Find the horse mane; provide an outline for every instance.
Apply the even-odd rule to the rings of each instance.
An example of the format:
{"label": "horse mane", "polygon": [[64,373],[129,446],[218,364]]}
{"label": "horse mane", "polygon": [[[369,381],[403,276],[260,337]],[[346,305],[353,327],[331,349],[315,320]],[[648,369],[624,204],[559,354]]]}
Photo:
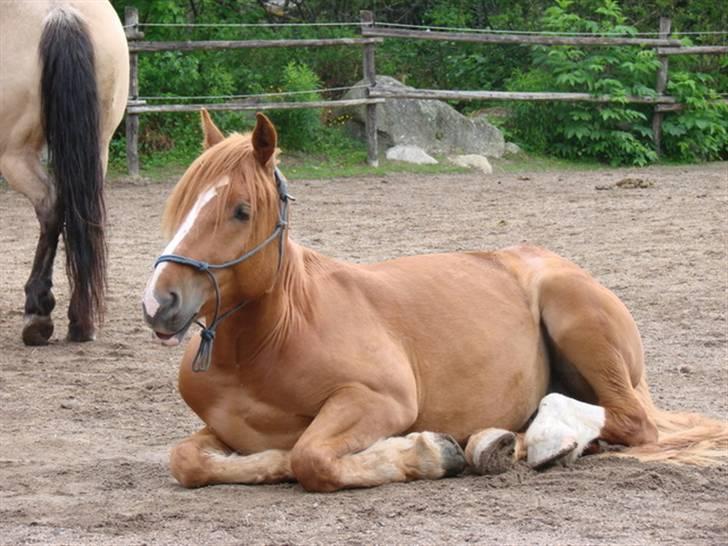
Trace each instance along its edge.
{"label": "horse mane", "polygon": [[[247,183],[250,194],[252,213],[267,200],[275,197],[275,188],[268,182],[264,170],[255,158],[250,133],[243,134],[233,133],[224,140],[204,151],[190,166],[176,185],[168,198],[162,218],[162,232],[169,241],[201,194],[225,177],[231,181],[221,188],[221,197],[218,201],[217,222],[219,221],[230,190],[234,185]],[[274,156],[271,161],[277,161]]]}

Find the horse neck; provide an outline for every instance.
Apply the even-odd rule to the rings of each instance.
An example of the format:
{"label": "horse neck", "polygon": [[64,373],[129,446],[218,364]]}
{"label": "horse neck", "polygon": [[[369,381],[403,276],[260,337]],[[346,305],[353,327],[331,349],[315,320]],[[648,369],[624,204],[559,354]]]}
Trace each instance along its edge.
{"label": "horse neck", "polygon": [[[236,365],[241,364],[240,358],[256,358],[263,350],[274,348],[284,343],[288,335],[305,316],[309,306],[310,292],[305,263],[306,257],[312,252],[287,239],[284,256],[272,287],[260,297],[252,301],[239,311],[220,323],[215,343],[220,358],[213,358]],[[241,355],[235,358],[229,358],[230,355]]]}

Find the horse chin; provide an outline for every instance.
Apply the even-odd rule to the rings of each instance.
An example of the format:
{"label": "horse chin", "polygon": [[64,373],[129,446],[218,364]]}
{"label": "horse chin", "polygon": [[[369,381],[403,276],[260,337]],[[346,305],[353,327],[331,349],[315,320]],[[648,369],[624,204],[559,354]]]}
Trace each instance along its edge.
{"label": "horse chin", "polygon": [[166,333],[155,330],[153,332],[153,340],[164,346],[173,347],[180,345],[193,321],[197,315],[195,313],[182,328],[173,333]]}

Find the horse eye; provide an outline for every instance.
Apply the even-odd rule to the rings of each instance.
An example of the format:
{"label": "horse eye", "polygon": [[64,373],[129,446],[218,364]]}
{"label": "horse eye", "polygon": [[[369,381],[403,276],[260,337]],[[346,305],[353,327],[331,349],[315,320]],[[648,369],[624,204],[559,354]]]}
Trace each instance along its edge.
{"label": "horse eye", "polygon": [[249,220],[249,213],[246,206],[241,204],[236,207],[234,213],[234,219],[241,221],[245,221]]}

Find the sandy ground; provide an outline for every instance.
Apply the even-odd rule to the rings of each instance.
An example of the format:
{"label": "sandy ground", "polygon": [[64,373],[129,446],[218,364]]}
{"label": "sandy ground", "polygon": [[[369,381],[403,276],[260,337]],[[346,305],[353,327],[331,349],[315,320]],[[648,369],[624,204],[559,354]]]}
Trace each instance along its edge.
{"label": "sandy ground", "polygon": [[[305,493],[297,484],[270,486],[216,486],[188,492],[170,478],[166,465],[168,448],[200,425],[175,392],[179,352],[154,345],[140,318],[140,295],[154,259],[163,246],[158,227],[163,202],[172,184],[134,184],[122,181],[109,185],[111,277],[108,319],[95,344],[74,345],[65,343],[67,288],[61,267],[57,273],[57,331],[50,347],[26,349],[20,341],[24,285],[38,229],[27,201],[3,186],[0,195],[0,544],[101,544],[498,543],[509,544],[728,544],[728,466],[699,469],[590,457],[572,466],[538,473],[522,466],[497,477],[466,476],[435,482],[419,482],[325,495]],[[652,393],[660,406],[672,410],[698,410],[725,420],[728,416],[727,257],[728,163],[701,166],[513,175],[392,176],[328,181],[292,181],[292,192],[299,198],[292,211],[293,236],[300,242],[337,257],[362,262],[431,251],[495,248],[525,241],[549,247],[581,264],[620,296],[632,311],[644,337]],[[642,179],[644,187],[597,190],[629,177]]]}

